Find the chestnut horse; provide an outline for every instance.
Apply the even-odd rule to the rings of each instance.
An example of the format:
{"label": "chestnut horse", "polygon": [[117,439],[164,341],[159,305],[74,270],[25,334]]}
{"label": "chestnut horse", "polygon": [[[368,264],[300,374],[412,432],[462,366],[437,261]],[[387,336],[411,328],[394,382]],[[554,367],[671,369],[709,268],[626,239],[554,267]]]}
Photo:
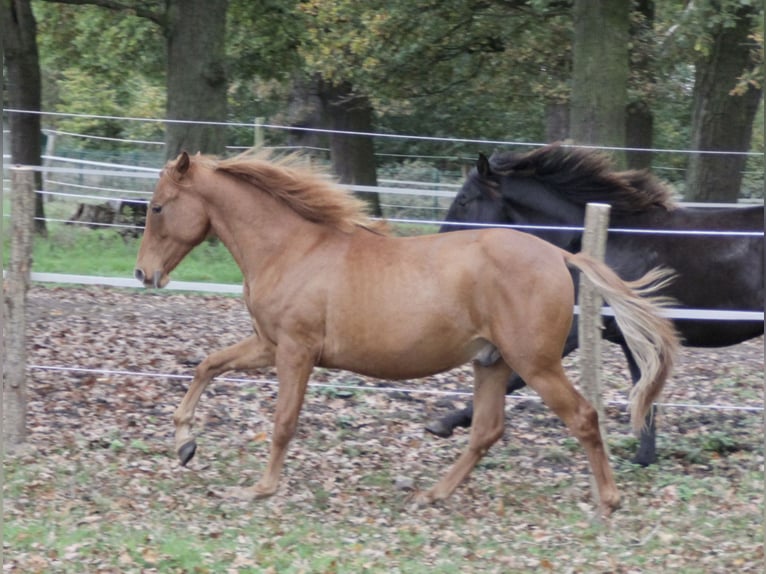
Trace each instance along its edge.
{"label": "chestnut horse", "polygon": [[362,203],[320,174],[297,167],[292,159],[275,162],[252,156],[222,159],[183,153],[164,167],[150,202],[145,232],[138,255],[135,276],[147,286],[164,287],[170,273],[189,252],[212,232],[227,246],[243,273],[245,298],[255,333],[239,343],[211,354],[198,366],[189,389],[174,415],[176,451],[183,465],[193,457],[197,446],[190,430],[197,403],[212,378],[226,371],[276,366],[279,385],[270,453],[264,476],[246,492],[249,497],[260,498],[275,494],[289,442],[295,432],[310,374],[315,366],[345,369],[369,376],[393,379],[418,379],[473,361],[475,415],[468,446],[445,476],[430,490],[416,494],[418,502],[429,503],[449,496],[503,433],[505,385],[511,373],[516,371],[565,423],[587,453],[597,487],[601,511],[608,516],[619,504],[619,495],[600,435],[596,412],[567,379],[560,359],[573,317],[574,290],[570,266],[590,278],[613,309],[641,367],[642,378],[632,392],[632,420],[638,429],[668,375],[679,344],[671,324],[658,313],[664,301],[652,293],[668,279],[668,271],[655,270],[628,285],[606,266],[582,254],[573,255],[529,234],[499,229],[402,238],[389,237],[363,212]]}

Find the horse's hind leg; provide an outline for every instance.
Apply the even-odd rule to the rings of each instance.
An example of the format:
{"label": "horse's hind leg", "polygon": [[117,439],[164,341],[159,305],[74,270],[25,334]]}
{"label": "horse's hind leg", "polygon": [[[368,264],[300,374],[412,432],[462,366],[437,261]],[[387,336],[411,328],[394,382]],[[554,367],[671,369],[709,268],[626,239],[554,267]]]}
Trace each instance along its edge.
{"label": "horse's hind leg", "polygon": [[[639,447],[632,461],[634,463],[643,466],[647,466],[657,462],[656,445],[656,415],[657,409],[654,403],[646,416],[644,427],[641,429]],[[621,346],[626,358],[633,385],[635,385],[640,378],[641,372],[631,351],[625,342],[620,342]]]}
{"label": "horse's hind leg", "polygon": [[444,477],[430,490],[417,495],[416,500],[421,503],[428,503],[447,498],[467,476],[494,443],[502,436],[504,428],[505,403],[504,399],[507,380],[512,371],[502,359],[490,366],[483,366],[474,361],[474,404],[473,422],[468,446]]}
{"label": "horse's hind leg", "polygon": [[175,440],[176,451],[183,466],[195,455],[196,444],[190,430],[196,407],[205,389],[213,378],[229,370],[245,370],[274,365],[274,351],[272,345],[264,342],[258,335],[252,335],[243,341],[211,354],[196,368],[194,377],[187,392],[176,411],[173,418],[176,429]]}
{"label": "horse's hind leg", "polygon": [[545,369],[536,371],[534,375],[524,377],[528,386],[536,391],[542,399],[564,422],[586,451],[599,494],[602,513],[606,516],[619,507],[620,496],[614,481],[612,470],[607,457],[600,432],[597,412],[579,393],[565,375],[562,365],[557,361],[557,365],[552,365]]}

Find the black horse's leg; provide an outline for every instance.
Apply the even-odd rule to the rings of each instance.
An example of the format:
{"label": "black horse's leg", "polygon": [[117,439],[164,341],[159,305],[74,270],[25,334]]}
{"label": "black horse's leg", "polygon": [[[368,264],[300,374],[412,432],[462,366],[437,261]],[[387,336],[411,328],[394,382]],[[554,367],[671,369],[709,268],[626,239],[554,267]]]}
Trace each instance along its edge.
{"label": "black horse's leg", "polygon": [[[656,421],[655,417],[656,409],[654,403],[646,417],[644,426],[640,434],[640,441],[638,449],[632,461],[634,463],[643,466],[647,466],[657,462],[656,447]],[[631,352],[625,343],[621,342],[620,344],[626,357],[632,381],[634,385],[640,377],[641,373]]]}
{"label": "black horse's leg", "polygon": [[442,438],[447,438],[453,435],[454,429],[459,427],[466,428],[471,426],[473,414],[473,403],[471,402],[463,409],[453,411],[442,417],[429,420],[425,425],[425,430],[432,434]]}
{"label": "black horse's leg", "polygon": [[[471,426],[473,415],[473,403],[471,402],[464,409],[453,411],[438,419],[432,419],[426,423],[425,428],[428,432],[437,436],[444,438],[450,437],[453,433],[455,428],[461,427],[466,428]],[[506,389],[506,394],[510,394],[515,391],[522,388],[527,384],[517,375],[513,374],[508,381]]]}

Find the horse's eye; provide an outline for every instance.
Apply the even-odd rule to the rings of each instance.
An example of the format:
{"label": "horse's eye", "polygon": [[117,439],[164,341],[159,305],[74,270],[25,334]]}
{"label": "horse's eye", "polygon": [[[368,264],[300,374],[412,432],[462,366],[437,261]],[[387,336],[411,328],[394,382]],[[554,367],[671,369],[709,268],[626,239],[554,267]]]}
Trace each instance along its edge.
{"label": "horse's eye", "polygon": [[162,205],[155,205],[157,204],[153,205],[152,204],[151,209],[152,213],[157,214],[161,213],[162,209]]}

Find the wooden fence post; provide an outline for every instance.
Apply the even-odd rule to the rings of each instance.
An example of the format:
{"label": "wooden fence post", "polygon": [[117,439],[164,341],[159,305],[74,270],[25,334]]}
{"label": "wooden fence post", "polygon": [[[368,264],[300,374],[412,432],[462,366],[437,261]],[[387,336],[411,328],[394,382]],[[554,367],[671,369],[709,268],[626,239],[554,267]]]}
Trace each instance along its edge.
{"label": "wooden fence post", "polygon": [[10,258],[4,282],[4,311],[5,343],[3,390],[3,443],[5,447],[12,447],[25,441],[26,435],[26,408],[27,398],[26,375],[26,311],[27,293],[30,283],[32,255],[32,243],[34,231],[35,195],[35,172],[33,168],[25,167],[12,167],[11,172],[11,217],[10,232],[11,243]]}
{"label": "wooden fence post", "polygon": [[266,117],[255,117],[254,136],[254,146],[253,146],[256,150],[260,150],[264,146],[265,138],[263,124],[265,123]]}
{"label": "wooden fence post", "polygon": [[[604,425],[604,413],[601,383],[601,342],[602,320],[601,315],[602,299],[589,281],[581,273],[579,287],[578,337],[580,358],[580,378],[583,394],[598,412],[599,425],[608,457],[609,453]],[[586,205],[585,227],[582,243],[582,251],[603,262],[605,255],[610,206],[605,204],[590,203]]]}

